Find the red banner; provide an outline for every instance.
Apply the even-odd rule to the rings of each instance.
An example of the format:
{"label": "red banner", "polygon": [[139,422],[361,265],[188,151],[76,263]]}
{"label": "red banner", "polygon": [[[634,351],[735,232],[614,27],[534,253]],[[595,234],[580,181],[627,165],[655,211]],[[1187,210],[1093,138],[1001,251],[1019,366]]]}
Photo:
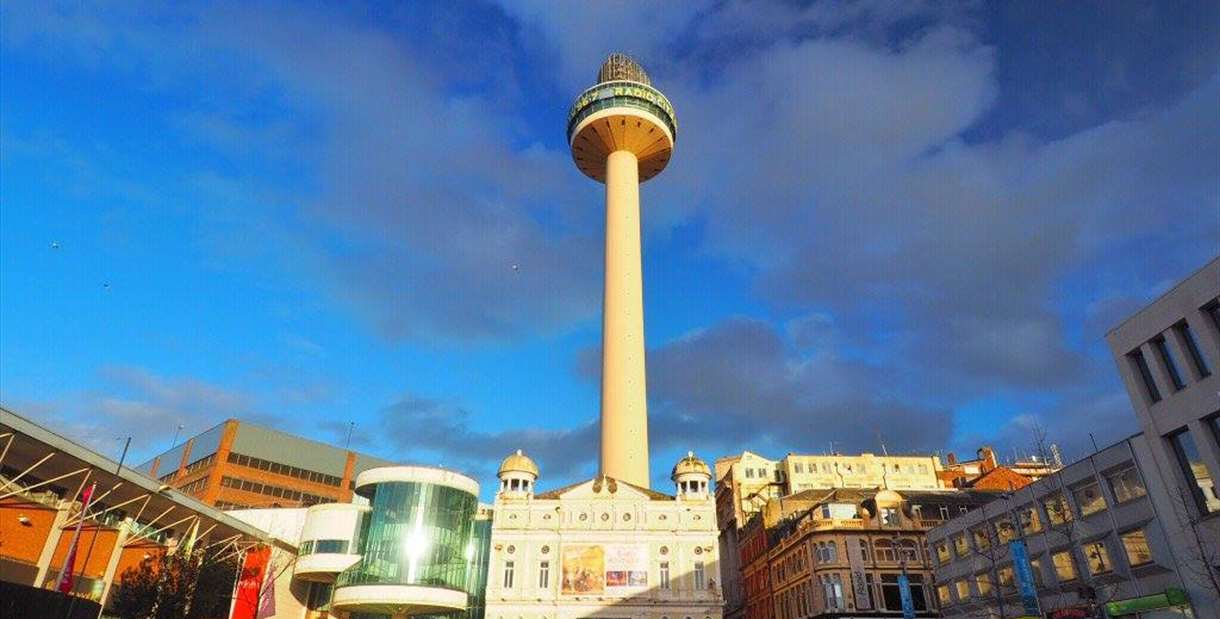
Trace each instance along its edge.
{"label": "red banner", "polygon": [[265,580],[265,576],[272,549],[268,546],[260,546],[247,551],[237,584],[234,604],[230,619],[255,619],[259,608],[260,592]]}
{"label": "red banner", "polygon": [[[80,520],[77,522],[65,560],[65,564],[61,570],[57,584],[57,590],[64,593],[69,593],[73,590],[74,578],[75,560],[77,552],[78,543],[83,525],[86,518],[96,483],[83,490],[82,499],[83,506],[80,515]],[[95,538],[98,532],[94,530]]]}

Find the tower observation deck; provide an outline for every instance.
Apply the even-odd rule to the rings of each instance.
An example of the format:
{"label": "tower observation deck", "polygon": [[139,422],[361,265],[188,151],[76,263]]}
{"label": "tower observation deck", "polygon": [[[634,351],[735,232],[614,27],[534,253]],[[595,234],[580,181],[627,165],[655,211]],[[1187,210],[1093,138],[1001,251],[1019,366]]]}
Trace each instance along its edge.
{"label": "tower observation deck", "polygon": [[647,488],[649,480],[640,226],[639,184],[659,174],[669,162],[677,132],[676,115],[667,97],[654,87],[642,66],[623,54],[612,54],[599,70],[598,83],[580,94],[568,114],[567,134],[574,161],[582,173],[606,185],[606,221],[601,404],[601,474]]}

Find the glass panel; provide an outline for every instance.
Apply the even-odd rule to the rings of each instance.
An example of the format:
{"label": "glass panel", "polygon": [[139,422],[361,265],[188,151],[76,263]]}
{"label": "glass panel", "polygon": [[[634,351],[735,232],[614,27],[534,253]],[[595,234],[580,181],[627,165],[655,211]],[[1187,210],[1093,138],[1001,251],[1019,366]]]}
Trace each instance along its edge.
{"label": "glass panel", "polygon": [[375,486],[366,525],[361,528],[358,546],[362,558],[357,564],[340,574],[336,586],[367,584],[416,584],[466,590],[474,517],[477,507],[477,498],[469,493],[450,487],[410,482],[387,482]]}
{"label": "glass panel", "polygon": [[1127,354],[1127,358],[1135,368],[1141,379],[1145,388],[1145,392],[1151,402],[1154,403],[1161,401],[1161,396],[1152,375],[1142,351],[1137,349]]}
{"label": "glass panel", "polygon": [[1082,516],[1088,516],[1104,509],[1106,505],[1099,486],[1096,482],[1092,482],[1078,487],[1072,490],[1074,498]]}
{"label": "glass panel", "polygon": [[1179,335],[1181,340],[1184,344],[1191,361],[1200,377],[1205,377],[1210,376],[1210,369],[1205,358],[1202,354],[1194,333],[1186,322],[1184,321],[1175,325],[1174,329]]}
{"label": "glass panel", "polygon": [[1002,543],[1006,543],[1015,538],[1017,534],[1016,529],[1009,518],[1006,516],[995,521],[994,524],[997,538]]}
{"label": "glass panel", "polygon": [[1052,525],[1060,525],[1072,520],[1072,513],[1066,500],[1061,493],[1057,492],[1042,500],[1049,520]]}
{"label": "glass panel", "polygon": [[1035,506],[1031,504],[1018,510],[1018,516],[1022,530],[1027,535],[1037,533],[1042,530],[1042,526],[1040,514]]}
{"label": "glass panel", "polygon": [[1167,344],[1164,337],[1159,336],[1150,341],[1163,366],[1169,375],[1173,386],[1175,390],[1181,390],[1185,385],[1180,371],[1176,362],[1168,348]]}
{"label": "glass panel", "polygon": [[990,575],[985,573],[977,574],[975,578],[976,582],[976,587],[980,596],[989,596],[992,592],[992,583]]}
{"label": "glass panel", "polygon": [[1214,482],[1206,465],[1201,457],[1194,439],[1188,430],[1183,430],[1167,437],[1179,461],[1179,465],[1190,491],[1199,510],[1205,514],[1220,511],[1220,497],[1217,496]]}
{"label": "glass panel", "polygon": [[1106,477],[1116,501],[1123,503],[1144,496],[1146,491],[1136,468],[1132,466],[1112,474]]}
{"label": "glass panel", "polygon": [[1124,534],[1120,536],[1129,565],[1134,566],[1138,566],[1152,562],[1152,555],[1148,545],[1146,535],[1143,530],[1136,530]]}
{"label": "glass panel", "polygon": [[1057,577],[1060,582],[1070,581],[1076,578],[1077,574],[1073,559],[1070,551],[1063,551],[1052,555],[1052,562]]}
{"label": "glass panel", "polygon": [[1106,547],[1103,541],[1090,543],[1085,545],[1083,550],[1088,568],[1090,574],[1094,576],[1112,571],[1113,567]]}

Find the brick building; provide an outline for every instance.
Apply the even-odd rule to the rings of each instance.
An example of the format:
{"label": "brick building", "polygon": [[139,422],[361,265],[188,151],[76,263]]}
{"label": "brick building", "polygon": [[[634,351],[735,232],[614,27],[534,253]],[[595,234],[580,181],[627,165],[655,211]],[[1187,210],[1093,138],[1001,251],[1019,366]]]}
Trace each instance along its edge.
{"label": "brick building", "polygon": [[223,509],[308,506],[322,503],[351,501],[354,478],[364,470],[394,464],[388,461],[235,419],[228,420],[175,446],[138,467],[142,472],[207,504]]}

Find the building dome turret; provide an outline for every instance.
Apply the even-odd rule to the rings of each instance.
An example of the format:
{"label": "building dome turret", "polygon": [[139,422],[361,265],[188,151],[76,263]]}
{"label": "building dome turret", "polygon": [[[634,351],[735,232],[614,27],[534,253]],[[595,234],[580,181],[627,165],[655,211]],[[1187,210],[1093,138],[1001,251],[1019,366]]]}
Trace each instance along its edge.
{"label": "building dome turret", "polygon": [[539,470],[534,461],[518,449],[515,453],[510,455],[503,460],[498,471],[498,476],[500,480],[500,493],[525,498],[532,496],[534,484],[539,476]]}
{"label": "building dome turret", "polygon": [[674,466],[671,473],[671,479],[675,484],[678,497],[697,498],[707,498],[709,491],[709,484],[712,476],[709,466],[692,452],[688,452],[686,456],[682,457]]}

